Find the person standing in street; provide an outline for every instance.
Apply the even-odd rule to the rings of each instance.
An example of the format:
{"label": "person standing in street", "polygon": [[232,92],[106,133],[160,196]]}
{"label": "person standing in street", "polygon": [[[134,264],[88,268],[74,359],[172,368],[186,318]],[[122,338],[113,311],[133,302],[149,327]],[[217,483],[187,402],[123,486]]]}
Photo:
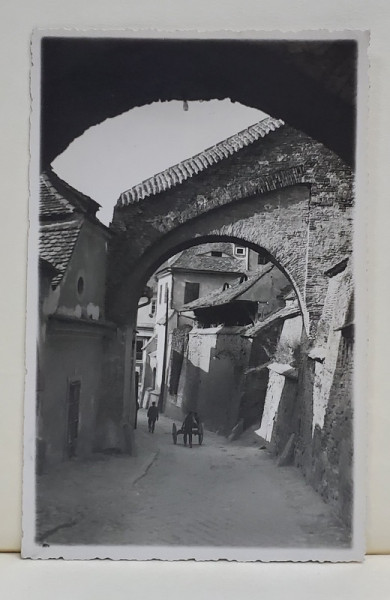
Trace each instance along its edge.
{"label": "person standing in street", "polygon": [[157,407],[155,402],[152,402],[152,406],[150,406],[147,412],[148,422],[148,426],[149,432],[154,433],[155,425],[155,424],[158,419],[159,414],[158,413],[158,407]]}
{"label": "person standing in street", "polygon": [[187,445],[187,439],[188,437],[189,447],[192,448],[192,438],[193,428],[199,426],[199,419],[196,413],[190,411],[187,415],[183,422],[182,429],[184,436],[184,445]]}

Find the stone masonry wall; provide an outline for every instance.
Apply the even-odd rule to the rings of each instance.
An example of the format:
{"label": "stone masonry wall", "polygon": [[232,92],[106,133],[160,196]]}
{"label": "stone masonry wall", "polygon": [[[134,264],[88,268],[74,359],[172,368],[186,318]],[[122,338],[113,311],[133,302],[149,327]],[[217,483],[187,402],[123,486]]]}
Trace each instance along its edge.
{"label": "stone masonry wall", "polygon": [[[336,262],[338,258],[351,253],[351,209],[353,198],[353,173],[339,158],[322,145],[290,127],[284,126],[228,158],[169,190],[136,203],[116,207],[112,226],[118,233],[111,249],[110,309],[120,317],[122,295],[126,290],[131,272],[133,282],[145,278],[145,271],[153,270],[164,254],[171,254],[178,246],[202,235],[230,235],[265,248],[292,279],[308,309],[314,329],[321,313],[327,284],[322,273]],[[298,185],[307,185],[307,202],[297,203],[296,194],[292,194],[291,205],[295,204],[297,216],[292,218],[289,202],[276,212],[270,193],[279,190],[289,190]],[[268,212],[273,213],[268,236],[264,227],[249,227],[249,219],[244,218],[250,213],[260,216]],[[219,217],[214,220],[214,227],[205,227],[203,217],[217,212]],[[237,210],[228,214],[225,209],[233,204]],[[240,215],[243,222],[241,227],[233,227]]]}
{"label": "stone masonry wall", "polygon": [[[296,431],[295,463],[326,499],[334,503],[340,514],[347,514],[351,487],[350,472],[351,416],[348,411],[349,395],[348,371],[343,371],[339,357],[343,341],[339,333],[334,335],[336,307],[329,304],[329,279],[325,273],[338,262],[352,256],[353,172],[341,159],[321,144],[288,126],[283,127],[169,190],[135,203],[116,207],[113,222],[114,237],[110,247],[110,278],[108,285],[107,305],[109,317],[117,323],[129,323],[128,306],[135,303],[144,284],[161,262],[181,249],[206,241],[229,240],[248,245],[254,249],[264,248],[293,284],[302,313],[303,327],[300,355],[297,359],[298,379],[294,411],[289,416],[288,430]],[[202,386],[203,368],[198,364],[194,370],[191,360],[184,360],[182,374],[186,373],[186,390],[177,393],[184,406],[191,406]],[[319,345],[331,353],[322,373],[311,354]],[[320,429],[319,402],[313,407],[313,396],[324,398],[324,426]],[[340,310],[346,302],[349,287],[339,287],[335,297],[340,298]],[[344,393],[334,386],[346,377]]]}
{"label": "stone masonry wall", "polygon": [[327,502],[331,503],[347,525],[351,525],[353,483],[352,474],[353,454],[352,450],[353,414],[352,402],[353,344],[347,343],[339,328],[343,326],[348,314],[352,295],[353,283],[352,267],[348,266],[345,270],[328,280],[329,290],[322,317],[318,326],[316,339],[302,341],[296,409],[292,421],[297,423],[298,436],[295,451],[295,464],[301,468],[306,478],[321,494]]}

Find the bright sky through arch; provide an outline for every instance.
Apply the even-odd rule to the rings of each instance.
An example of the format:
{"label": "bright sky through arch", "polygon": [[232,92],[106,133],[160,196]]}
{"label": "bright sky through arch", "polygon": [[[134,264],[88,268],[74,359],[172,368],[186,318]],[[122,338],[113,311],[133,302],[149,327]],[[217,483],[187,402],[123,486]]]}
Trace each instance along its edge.
{"label": "bright sky through arch", "polygon": [[54,171],[72,186],[96,200],[102,207],[98,214],[99,220],[108,225],[111,220],[114,206],[121,193],[147,178],[196,154],[259,121],[269,116],[260,111],[226,99],[200,102],[188,102],[188,110],[184,110],[183,101],[159,102],[136,108],[91,128],[70,144],[66,151],[54,160],[52,166]]}

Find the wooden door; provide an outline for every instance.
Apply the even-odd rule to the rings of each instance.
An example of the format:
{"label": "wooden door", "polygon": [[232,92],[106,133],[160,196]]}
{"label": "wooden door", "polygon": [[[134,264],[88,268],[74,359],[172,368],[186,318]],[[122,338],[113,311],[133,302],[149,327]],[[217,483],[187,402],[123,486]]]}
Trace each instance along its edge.
{"label": "wooden door", "polygon": [[69,382],[68,403],[68,415],[67,438],[67,453],[69,458],[76,456],[79,425],[79,415],[80,395],[81,381]]}

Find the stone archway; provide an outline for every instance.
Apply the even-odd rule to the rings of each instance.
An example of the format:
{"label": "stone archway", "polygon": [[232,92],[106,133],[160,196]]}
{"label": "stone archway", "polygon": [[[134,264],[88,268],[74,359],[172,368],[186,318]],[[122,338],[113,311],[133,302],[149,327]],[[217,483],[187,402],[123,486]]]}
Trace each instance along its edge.
{"label": "stone archway", "polygon": [[298,379],[299,400],[294,415],[298,430],[298,462],[310,479],[312,469],[317,468],[312,439],[314,382],[310,351],[328,338],[333,316],[329,301],[329,271],[344,269],[352,252],[353,172],[340,158],[320,143],[274,119],[267,119],[258,130],[250,128],[205,152],[147,180],[122,194],[115,208],[112,225],[113,237],[109,251],[109,277],[107,289],[108,316],[120,327],[121,335],[115,341],[116,347],[110,349],[110,362],[117,353],[116,388],[108,372],[109,401],[102,411],[103,419],[119,422],[128,433],[134,409],[131,358],[138,300],[148,278],[163,261],[181,249],[210,240],[222,239],[236,241],[255,249],[265,249],[292,282],[298,298],[304,322],[303,351]]}
{"label": "stone archway", "polygon": [[203,153],[123,193],[115,208],[112,229],[115,233],[109,252],[110,276],[108,283],[107,302],[110,319],[123,326],[134,328],[137,303],[147,279],[161,261],[191,241],[209,238],[226,238],[240,240],[247,245],[265,249],[293,283],[299,299],[308,338],[315,338],[317,322],[321,317],[327,290],[328,281],[324,273],[341,259],[350,256],[352,249],[351,213],[353,201],[353,172],[336,155],[314,140],[274,119],[267,119],[258,130],[250,128],[243,135],[247,136],[244,146],[240,134],[213,148],[214,155]]}
{"label": "stone archway", "polygon": [[353,201],[353,172],[342,160],[320,143],[274,119],[261,122],[261,131],[250,127],[243,135],[249,134],[244,146],[239,134],[212,149],[213,155],[206,152],[146,181],[121,195],[114,211],[112,228],[115,233],[110,252],[110,278],[108,286],[108,306],[111,317],[118,323],[128,322],[147,278],[160,261],[194,238],[231,237],[266,250],[292,281],[299,298],[308,335],[314,335],[317,322],[321,315],[328,282],[323,273],[352,252],[351,212]]}

